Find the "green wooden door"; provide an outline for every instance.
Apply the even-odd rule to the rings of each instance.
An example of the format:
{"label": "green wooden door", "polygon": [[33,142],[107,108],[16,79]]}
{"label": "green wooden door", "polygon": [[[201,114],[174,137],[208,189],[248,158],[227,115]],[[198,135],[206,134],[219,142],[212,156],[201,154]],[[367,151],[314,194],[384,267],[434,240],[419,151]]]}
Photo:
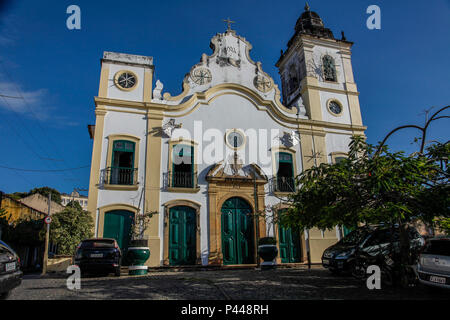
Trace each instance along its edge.
{"label": "green wooden door", "polygon": [[197,225],[195,209],[185,206],[177,206],[171,208],[169,212],[169,261],[170,265],[193,265],[196,261],[196,244],[197,240],[196,233]]}
{"label": "green wooden door", "polygon": [[300,236],[301,236],[300,232],[290,229],[292,228],[287,228],[279,224],[279,237],[280,257],[282,263],[292,263],[301,262],[301,249]]}
{"label": "green wooden door", "polygon": [[249,264],[254,263],[253,250],[253,234],[252,211],[248,203],[244,200],[238,197],[234,197],[227,200],[223,205],[221,211],[221,222],[223,263],[226,265],[237,264]]}
{"label": "green wooden door", "polygon": [[117,242],[122,251],[123,255],[125,254],[128,248],[129,243],[130,239],[130,233],[133,221],[134,221],[134,213],[129,211],[123,210],[114,210],[114,211],[105,212],[103,238],[114,238]]}

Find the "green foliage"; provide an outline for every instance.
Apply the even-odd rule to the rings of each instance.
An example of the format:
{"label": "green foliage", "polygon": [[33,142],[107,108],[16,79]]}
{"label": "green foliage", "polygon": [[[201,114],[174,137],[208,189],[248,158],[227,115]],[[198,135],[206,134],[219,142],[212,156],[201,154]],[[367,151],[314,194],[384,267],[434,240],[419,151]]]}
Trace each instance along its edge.
{"label": "green foliage", "polygon": [[74,254],[77,245],[83,240],[92,237],[93,235],[92,231],[94,227],[93,219],[90,213],[86,211],[80,210],[75,207],[67,207],[62,211],[53,215],[52,216],[52,221],[50,229],[50,241],[58,245],[58,253],[61,254],[70,255]]}
{"label": "green foliage", "polygon": [[38,193],[42,195],[47,198],[50,191],[52,193],[51,198],[54,201],[60,204],[61,204],[62,198],[61,200],[61,195],[59,191],[55,189],[48,187],[41,187],[39,188],[35,188],[31,190],[28,192],[15,192],[11,194],[9,194],[10,197],[16,200],[18,200],[31,195]]}
{"label": "green foliage", "polygon": [[32,195],[33,194],[38,193],[48,198],[49,193],[51,192],[51,200],[61,204],[61,195],[59,191],[55,189],[48,187],[42,187],[38,188],[35,188],[29,191],[28,195]]}
{"label": "green foliage", "polygon": [[258,244],[261,245],[276,245],[277,242],[276,242],[275,238],[271,237],[264,237],[260,239],[259,238]]}
{"label": "green foliage", "polygon": [[450,237],[450,218],[442,218],[440,219],[436,219],[436,221],[435,221],[438,228],[447,235],[449,235]]}
{"label": "green foliage", "polygon": [[79,210],[83,210],[83,209],[79,202],[77,201],[71,200],[73,201],[69,201],[66,206],[69,207],[75,208],[75,209]]}
{"label": "green foliage", "polygon": [[[304,171],[297,178],[298,185],[297,192],[291,196],[293,206],[283,219],[290,227],[330,229],[337,225],[345,225],[350,226],[362,223],[406,223],[419,219],[430,224],[436,216],[449,217],[449,192],[448,177],[438,164],[439,162],[435,155],[429,154],[423,155],[405,156],[403,152],[390,153],[385,145],[377,155],[374,147],[366,143],[362,136],[354,136],[351,141],[348,158],[334,164],[324,164]],[[438,153],[441,158],[443,153]]]}

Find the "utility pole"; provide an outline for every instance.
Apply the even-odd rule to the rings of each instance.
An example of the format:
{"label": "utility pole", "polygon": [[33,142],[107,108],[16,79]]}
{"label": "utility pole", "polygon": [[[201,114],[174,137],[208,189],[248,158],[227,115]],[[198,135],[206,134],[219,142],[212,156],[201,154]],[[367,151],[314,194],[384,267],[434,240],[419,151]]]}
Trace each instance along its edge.
{"label": "utility pole", "polygon": [[[45,275],[47,271],[48,255],[49,239],[50,223],[47,223],[44,248],[44,253],[43,262],[42,275]],[[51,202],[51,192],[49,192],[48,199],[48,215],[46,216],[50,216]]]}

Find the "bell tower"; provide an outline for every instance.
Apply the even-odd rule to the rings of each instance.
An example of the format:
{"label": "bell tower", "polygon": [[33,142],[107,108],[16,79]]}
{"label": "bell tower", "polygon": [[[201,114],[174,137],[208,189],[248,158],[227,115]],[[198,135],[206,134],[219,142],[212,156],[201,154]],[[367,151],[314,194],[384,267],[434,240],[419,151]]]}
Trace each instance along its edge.
{"label": "bell tower", "polygon": [[354,81],[351,60],[351,48],[353,43],[346,40],[343,31],[341,39],[336,39],[330,29],[326,28],[323,21],[317,13],[311,10],[307,3],[303,12],[296,22],[294,34],[287,44],[287,48],[281,55],[276,64],[281,78],[283,104],[289,108],[297,108],[300,115],[313,120],[344,123],[354,125],[362,125],[358,94]]}

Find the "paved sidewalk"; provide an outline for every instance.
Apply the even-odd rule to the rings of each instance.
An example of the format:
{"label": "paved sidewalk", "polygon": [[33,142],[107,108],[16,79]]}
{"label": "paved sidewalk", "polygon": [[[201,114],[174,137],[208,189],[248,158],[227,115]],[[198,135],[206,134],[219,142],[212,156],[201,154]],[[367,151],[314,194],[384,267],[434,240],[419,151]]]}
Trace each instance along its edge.
{"label": "paved sidewalk", "polygon": [[35,276],[25,276],[21,286],[14,290],[9,299],[134,299],[171,300],[190,299],[223,300],[239,300],[243,299],[258,300],[322,299],[448,299],[450,293],[446,291],[434,291],[422,286],[409,289],[382,288],[381,290],[367,290],[365,283],[348,276],[335,276],[321,267],[314,267],[310,270],[304,267],[260,271],[258,270],[237,270],[187,271],[180,272],[166,271],[152,272],[145,276],[100,277],[83,278],[80,290],[71,291],[66,288],[66,275],[62,274],[43,277]]}

